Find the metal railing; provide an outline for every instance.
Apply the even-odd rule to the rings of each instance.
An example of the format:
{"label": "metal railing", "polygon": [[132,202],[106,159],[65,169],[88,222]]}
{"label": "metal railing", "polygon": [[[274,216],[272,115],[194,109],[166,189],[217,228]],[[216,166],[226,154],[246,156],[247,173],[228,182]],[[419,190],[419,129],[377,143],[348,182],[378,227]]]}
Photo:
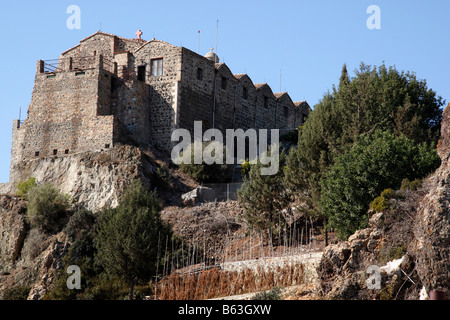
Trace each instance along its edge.
{"label": "metal railing", "polygon": [[[62,58],[43,61],[44,69],[44,73],[55,73],[67,71],[82,71],[92,69],[96,67],[97,60],[95,55],[91,56]],[[114,73],[115,65],[113,61],[107,58],[103,58],[103,69],[112,73]]]}

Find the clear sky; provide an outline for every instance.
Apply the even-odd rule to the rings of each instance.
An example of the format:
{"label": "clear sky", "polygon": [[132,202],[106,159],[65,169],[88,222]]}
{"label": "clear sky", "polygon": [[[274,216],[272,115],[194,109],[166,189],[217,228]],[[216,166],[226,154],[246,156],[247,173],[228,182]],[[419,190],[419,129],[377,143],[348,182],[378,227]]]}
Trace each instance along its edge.
{"label": "clear sky", "polygon": [[[351,76],[361,62],[371,65],[379,65],[383,62],[400,70],[414,71],[419,79],[426,79],[429,87],[450,102],[450,22],[450,1],[442,0],[419,1],[415,0],[294,0],[239,0],[216,1],[190,0],[141,1],[133,0],[57,0],[39,1],[1,1],[0,30],[2,41],[0,53],[1,69],[0,85],[1,131],[0,152],[0,182],[8,182],[9,174],[12,120],[18,118],[20,106],[23,120],[31,100],[37,59],[55,59],[64,51],[78,44],[80,40],[100,30],[128,38],[134,38],[136,30],[141,29],[145,40],[156,38],[197,52],[198,30],[201,30],[200,53],[206,54],[216,41],[216,24],[219,19],[218,55],[230,68],[233,73],[248,73],[254,83],[267,82],[275,92],[288,91],[293,101],[306,100],[313,107],[332,86],[338,82],[342,66],[346,62]],[[68,29],[66,22],[70,16],[66,9],[71,5],[77,5],[81,11],[81,29]],[[373,15],[366,11],[371,4],[380,7],[380,29],[369,29],[366,22]]]}

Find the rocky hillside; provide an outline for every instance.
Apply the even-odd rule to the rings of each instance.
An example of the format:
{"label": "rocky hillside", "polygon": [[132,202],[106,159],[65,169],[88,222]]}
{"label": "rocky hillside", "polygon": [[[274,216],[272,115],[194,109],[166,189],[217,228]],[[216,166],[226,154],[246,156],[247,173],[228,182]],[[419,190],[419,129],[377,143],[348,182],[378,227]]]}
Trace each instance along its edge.
{"label": "rocky hillside", "polygon": [[[126,145],[120,145],[111,149],[95,152],[82,153],[69,156],[30,161],[18,168],[11,178],[12,182],[2,187],[0,198],[0,300],[6,288],[19,287],[29,290],[29,299],[41,299],[54,280],[55,271],[63,265],[62,257],[66,254],[70,244],[64,231],[50,237],[37,229],[31,229],[26,218],[27,202],[16,196],[16,183],[35,176],[37,183],[50,182],[61,191],[71,196],[75,207],[84,208],[96,212],[106,207],[115,207],[125,187],[133,180],[137,178],[141,179],[146,186],[152,189],[158,189],[158,193],[165,204],[176,204],[181,202],[180,195],[197,187],[196,183],[175,169],[169,169],[169,163],[163,154],[154,154],[157,150],[149,151]],[[157,170],[164,165],[169,173],[163,182]]]}
{"label": "rocky hillside", "polygon": [[77,205],[93,211],[97,211],[105,207],[116,206],[124,188],[134,179],[138,177],[151,187],[150,179],[155,174],[157,165],[151,157],[138,148],[125,145],[120,145],[114,148],[95,152],[89,152],[76,154],[65,157],[58,157],[32,160],[14,168],[8,192],[14,193],[14,187],[17,182],[26,180],[30,177],[34,177],[38,183],[43,182],[50,182],[62,192],[70,195]]}
{"label": "rocky hillside", "polygon": [[[404,190],[395,192],[395,196],[390,201],[388,209],[380,212],[371,212],[370,228],[358,231],[345,242],[339,242],[326,248],[318,270],[322,297],[333,299],[416,299],[429,297],[431,292],[441,292],[449,297],[450,283],[450,120],[450,103],[444,113],[441,133],[442,139],[438,146],[438,153],[442,161],[439,169],[425,181],[419,190]],[[381,274],[381,290],[369,289],[367,281],[372,274],[368,273],[370,265],[380,267]]]}

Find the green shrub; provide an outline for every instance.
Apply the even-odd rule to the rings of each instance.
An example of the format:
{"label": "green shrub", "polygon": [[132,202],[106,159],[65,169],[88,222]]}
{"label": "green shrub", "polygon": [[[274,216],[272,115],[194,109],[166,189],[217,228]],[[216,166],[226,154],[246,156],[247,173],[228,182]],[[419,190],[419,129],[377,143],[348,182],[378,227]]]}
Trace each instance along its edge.
{"label": "green shrub", "polygon": [[389,207],[389,199],[394,198],[395,194],[393,190],[389,188],[384,190],[379,197],[375,198],[370,204],[370,210],[377,212],[381,212],[387,210]]}
{"label": "green shrub", "polygon": [[[388,131],[377,131],[370,135],[361,136],[358,142],[347,152],[340,156],[322,181],[322,190],[320,202],[324,214],[328,219],[330,226],[338,232],[339,238],[345,239],[359,229],[366,228],[368,223],[367,211],[370,207],[371,201],[387,187],[391,186],[396,189],[400,187],[403,178],[414,179],[423,178],[439,167],[440,161],[435,148],[424,143],[419,145],[414,141],[403,136],[397,137]],[[383,199],[378,199],[372,204],[378,210],[385,208],[387,204]],[[382,196],[387,199],[393,195],[393,190],[386,190]]]}
{"label": "green shrub", "polygon": [[31,289],[29,286],[17,286],[6,289],[4,292],[3,297],[4,300],[27,300],[27,298]]}
{"label": "green shrub", "polygon": [[274,287],[276,288],[272,288],[269,292],[263,291],[259,293],[258,293],[252,297],[252,300],[281,300],[281,289],[277,287]]}
{"label": "green shrub", "polygon": [[69,221],[65,227],[64,231],[68,236],[71,241],[79,238],[82,232],[86,230],[90,230],[96,222],[96,218],[94,214],[87,210],[82,209],[77,211],[70,217]]}
{"label": "green shrub", "polygon": [[[194,146],[193,144],[190,146],[191,150],[191,160],[189,164],[183,163],[180,166],[181,171],[182,171],[195,180],[199,182],[212,183],[225,183],[231,181],[232,165],[227,165],[225,160],[226,150],[226,146],[221,146],[220,148],[223,152],[223,157],[219,155],[222,160],[222,164],[212,163],[214,164],[207,164],[203,161],[202,164],[194,164]],[[202,144],[202,153],[212,143],[208,142]],[[213,153],[212,156],[216,156]]]}
{"label": "green shrub", "polygon": [[372,201],[370,205],[370,210],[377,212],[381,212],[387,210],[389,206],[389,200],[382,196],[379,196]]}
{"label": "green shrub", "polygon": [[61,228],[66,221],[68,214],[68,210],[70,206],[70,197],[61,193],[54,187],[50,184],[43,185],[37,186],[29,190],[28,195],[28,199],[29,201],[27,211],[28,220],[32,227],[37,227],[48,233],[55,233],[61,230]]}
{"label": "green shrub", "polygon": [[161,166],[156,169],[155,181],[157,186],[163,189],[167,189],[170,185],[169,180],[170,182],[170,174],[168,168],[165,166]]}
{"label": "green shrub", "polygon": [[21,198],[26,199],[28,195],[28,193],[32,188],[36,186],[36,178],[32,177],[31,176],[28,180],[20,181],[17,185],[17,189],[18,189],[17,193]]}
{"label": "green shrub", "polygon": [[402,180],[401,187],[400,189],[403,190],[413,190],[413,191],[417,190],[422,186],[423,182],[424,181],[420,179],[416,179],[412,181],[406,178]]}
{"label": "green shrub", "polygon": [[251,165],[248,159],[245,160],[247,161],[245,161],[240,165],[241,169],[241,175],[243,176],[247,176],[249,174],[252,164]]}
{"label": "green shrub", "polygon": [[23,246],[21,255],[23,259],[30,261],[34,260],[38,256],[41,254],[45,247],[45,243],[46,237],[44,233],[38,228],[33,228],[35,229],[31,229],[26,238]]}

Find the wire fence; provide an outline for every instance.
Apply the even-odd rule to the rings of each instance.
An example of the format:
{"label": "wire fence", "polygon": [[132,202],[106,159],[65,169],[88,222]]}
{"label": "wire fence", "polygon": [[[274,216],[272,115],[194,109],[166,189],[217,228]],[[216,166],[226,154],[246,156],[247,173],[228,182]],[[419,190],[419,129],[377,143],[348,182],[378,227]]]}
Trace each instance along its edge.
{"label": "wire fence", "polygon": [[198,200],[201,202],[213,202],[234,201],[238,201],[238,191],[241,187],[243,183],[238,181],[238,183],[234,183],[218,184],[220,183],[212,184],[204,184],[198,191]]}

